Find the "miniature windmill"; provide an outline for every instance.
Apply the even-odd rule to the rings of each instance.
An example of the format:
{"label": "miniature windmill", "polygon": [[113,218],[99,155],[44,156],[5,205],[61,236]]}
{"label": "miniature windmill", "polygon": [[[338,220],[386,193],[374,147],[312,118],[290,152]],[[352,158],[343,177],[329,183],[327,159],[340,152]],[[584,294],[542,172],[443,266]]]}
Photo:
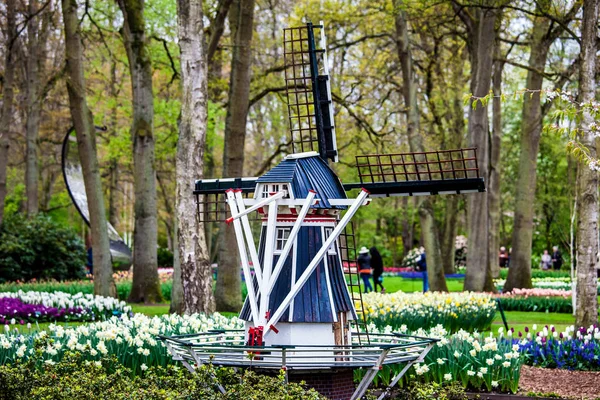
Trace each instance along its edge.
{"label": "miniature windmill", "polygon": [[[348,322],[358,317],[344,277],[339,238],[358,209],[370,201],[369,196],[423,195],[485,191],[483,179],[479,177],[475,149],[467,149],[414,153],[365,155],[356,157],[360,183],[342,184],[327,162],[338,162],[333,108],[323,25],[308,25],[284,30],[285,77],[287,90],[290,128],[294,152],[261,177],[208,180],[197,180],[195,190],[199,206],[204,205],[203,214],[218,217],[218,210],[210,214],[207,197],[225,194],[231,215],[227,220],[234,227],[243,271],[248,288],[248,295],[240,316],[246,323],[246,343],[250,345],[346,345],[352,343]],[[256,211],[262,221],[258,248],[252,233],[248,215]],[[346,191],[361,189],[355,197],[349,198]],[[315,36],[316,30],[320,31],[318,48]],[[250,274],[253,265],[255,275]]]}

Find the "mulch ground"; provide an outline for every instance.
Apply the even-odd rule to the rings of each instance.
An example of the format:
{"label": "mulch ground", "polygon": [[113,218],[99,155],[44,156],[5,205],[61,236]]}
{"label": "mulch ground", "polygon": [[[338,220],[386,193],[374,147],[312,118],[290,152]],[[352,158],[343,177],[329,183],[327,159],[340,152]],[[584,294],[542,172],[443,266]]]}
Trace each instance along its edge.
{"label": "mulch ground", "polygon": [[555,369],[545,369],[527,366],[523,366],[519,383],[520,393],[525,394],[529,392],[533,392],[537,394],[547,394],[554,393],[564,398],[573,399],[596,399],[600,398],[600,372],[574,371]]}

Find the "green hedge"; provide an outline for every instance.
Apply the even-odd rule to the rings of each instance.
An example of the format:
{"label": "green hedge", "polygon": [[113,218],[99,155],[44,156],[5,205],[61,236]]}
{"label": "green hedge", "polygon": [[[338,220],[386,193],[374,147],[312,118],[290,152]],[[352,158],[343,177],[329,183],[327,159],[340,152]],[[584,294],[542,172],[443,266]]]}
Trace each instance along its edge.
{"label": "green hedge", "polygon": [[[559,270],[557,271],[551,270],[531,269],[532,278],[538,278],[559,277],[570,278],[570,271],[564,270]],[[499,278],[506,280],[508,273],[508,269],[504,268],[505,269],[500,269]]]}
{"label": "green hedge", "polygon": [[[156,399],[185,400],[189,399],[224,400],[252,399],[259,400],[327,400],[313,389],[307,389],[298,384],[285,382],[283,375],[276,377],[263,376],[250,371],[237,373],[230,369],[216,369],[209,365],[197,369],[193,375],[182,367],[150,368],[141,376],[132,377],[128,370],[113,359],[106,358],[96,363],[83,361],[79,353],[71,353],[58,363],[41,365],[33,359],[27,362],[0,366],[0,400],[23,400],[27,399],[52,400],[90,399],[97,400],[151,400]],[[222,384],[226,391],[223,396],[217,388],[216,383]]]}
{"label": "green hedge", "polygon": [[83,243],[74,230],[59,225],[43,213],[29,219],[19,214],[6,217],[0,228],[0,283],[6,282],[38,280],[45,279],[67,280],[78,279],[85,276],[84,266],[86,262],[86,253]]}
{"label": "green hedge", "polygon": [[572,313],[572,302],[571,298],[555,297],[501,297],[500,300],[502,307],[504,311],[524,311],[545,312],[568,313]]}

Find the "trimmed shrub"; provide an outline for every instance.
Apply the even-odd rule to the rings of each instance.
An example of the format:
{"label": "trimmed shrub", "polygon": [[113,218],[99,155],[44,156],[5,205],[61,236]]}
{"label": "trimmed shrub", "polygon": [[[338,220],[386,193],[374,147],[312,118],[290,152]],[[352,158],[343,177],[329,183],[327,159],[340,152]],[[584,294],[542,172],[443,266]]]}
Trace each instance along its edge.
{"label": "trimmed shrub", "polygon": [[84,266],[86,259],[86,253],[83,243],[73,230],[59,225],[46,215],[40,214],[29,219],[18,214],[7,217],[0,228],[0,283],[10,281],[25,281],[45,279],[54,279],[58,280],[77,279],[85,276]]}

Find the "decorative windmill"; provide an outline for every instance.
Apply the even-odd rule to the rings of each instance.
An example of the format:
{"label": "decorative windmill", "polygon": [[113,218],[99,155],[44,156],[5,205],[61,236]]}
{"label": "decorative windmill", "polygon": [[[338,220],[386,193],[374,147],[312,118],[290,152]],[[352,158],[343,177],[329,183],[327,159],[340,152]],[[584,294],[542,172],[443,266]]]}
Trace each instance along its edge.
{"label": "decorative windmill", "polygon": [[[303,27],[284,29],[285,75],[293,153],[261,177],[197,180],[195,187],[199,211],[204,221],[224,220],[233,225],[248,295],[239,317],[247,322],[241,349],[260,347],[261,362],[255,361],[253,367],[310,368],[341,368],[372,367],[351,397],[360,398],[382,364],[421,361],[434,341],[426,339],[400,339],[401,335],[370,341],[367,346],[387,344],[374,351],[360,342],[361,332],[351,332],[348,322],[358,318],[353,297],[348,289],[342,266],[343,251],[350,246],[339,239],[359,208],[371,202],[370,196],[406,196],[451,193],[481,192],[485,190],[483,179],[479,177],[475,149],[467,149],[414,153],[363,155],[356,158],[360,183],[343,184],[327,162],[338,162],[333,108],[323,25],[308,24]],[[243,359],[221,354],[224,332],[219,332],[220,338],[208,347],[198,344],[207,340],[186,337],[164,338],[175,359],[201,361],[211,359],[215,365],[246,365]],[[248,217],[255,211],[262,222],[257,247]],[[218,207],[224,196],[231,215],[226,219]],[[348,197],[347,192],[359,188],[358,194]],[[278,358],[282,360],[274,364],[267,359]],[[318,48],[315,33],[320,32]],[[404,369],[393,384],[404,374]]]}

